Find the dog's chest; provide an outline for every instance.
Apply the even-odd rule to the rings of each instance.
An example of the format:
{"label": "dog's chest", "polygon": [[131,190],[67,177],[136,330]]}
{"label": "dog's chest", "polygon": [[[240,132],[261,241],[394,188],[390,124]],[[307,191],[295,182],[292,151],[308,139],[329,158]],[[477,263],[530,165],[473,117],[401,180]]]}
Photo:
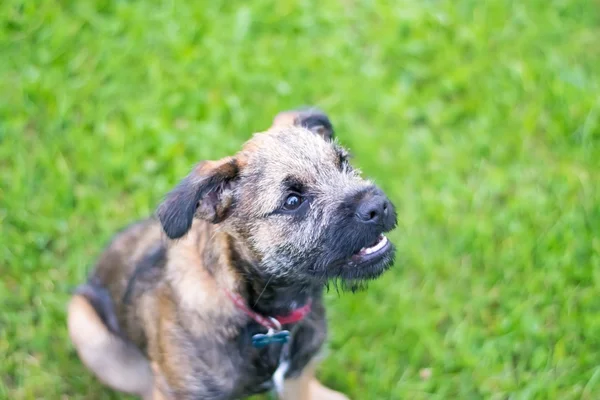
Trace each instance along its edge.
{"label": "dog's chest", "polygon": [[237,373],[236,392],[243,396],[265,392],[273,388],[273,378],[275,373],[282,363],[288,362],[291,355],[287,353],[283,354],[283,345],[278,343],[273,343],[261,348],[255,348],[252,344],[252,336],[257,333],[264,333],[264,329],[256,324],[252,323],[240,332],[235,345],[237,347],[240,361]]}
{"label": "dog's chest", "polygon": [[[177,351],[168,352],[177,367],[178,380],[184,383],[180,389],[189,394],[188,398],[207,398],[209,394],[218,399],[239,399],[276,389],[274,380],[282,384],[286,375],[296,376],[314,356],[323,342],[326,332],[323,309],[319,300],[315,297],[311,313],[298,323],[283,326],[291,332],[291,339],[287,344],[288,350],[282,359],[282,343],[272,343],[260,348],[254,347],[252,340],[254,335],[267,333],[267,329],[253,321],[237,327],[229,321],[224,325],[216,324],[212,325],[215,329],[205,330],[199,335],[192,334],[195,330],[189,318],[179,318],[178,322],[183,329],[177,330],[177,335],[169,337]],[[289,369],[282,368],[276,373],[280,365],[287,362]],[[229,332],[221,328],[228,326]],[[230,330],[235,328],[235,334]]]}

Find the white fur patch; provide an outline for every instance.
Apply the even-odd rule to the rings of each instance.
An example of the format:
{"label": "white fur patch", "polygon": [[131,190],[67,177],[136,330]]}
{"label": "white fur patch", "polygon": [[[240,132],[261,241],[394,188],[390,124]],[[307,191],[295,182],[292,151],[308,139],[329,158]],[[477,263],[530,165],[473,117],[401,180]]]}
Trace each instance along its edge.
{"label": "white fur patch", "polygon": [[284,360],[286,361],[281,362],[273,375],[273,381],[277,395],[280,397],[283,395],[285,373],[286,373],[289,367],[289,360]]}

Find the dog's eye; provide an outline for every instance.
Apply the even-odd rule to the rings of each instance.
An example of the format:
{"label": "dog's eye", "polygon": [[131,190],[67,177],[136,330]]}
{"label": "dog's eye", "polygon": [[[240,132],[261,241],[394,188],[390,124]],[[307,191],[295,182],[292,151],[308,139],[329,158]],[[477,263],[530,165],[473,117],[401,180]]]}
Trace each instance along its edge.
{"label": "dog's eye", "polygon": [[296,194],[290,194],[286,199],[283,206],[283,209],[287,211],[291,211],[295,210],[299,208],[303,201],[303,199],[300,195]]}

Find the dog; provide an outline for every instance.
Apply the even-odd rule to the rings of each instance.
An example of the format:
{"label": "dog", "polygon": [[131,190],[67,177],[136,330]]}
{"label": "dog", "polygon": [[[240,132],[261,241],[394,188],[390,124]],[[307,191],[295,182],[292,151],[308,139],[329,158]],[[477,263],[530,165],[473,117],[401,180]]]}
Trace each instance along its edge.
{"label": "dog", "polygon": [[202,161],[164,198],[154,217],[129,226],[116,235],[100,257],[87,282],[77,288],[68,305],[68,333],[80,359],[106,386],[147,399],[237,399],[272,390],[283,400],[343,400],[347,397],[320,384],[314,375],[318,355],[327,334],[323,294],[330,283],[356,289],[393,266],[395,249],[384,234],[396,227],[396,210],[382,190],[351,166],[348,152],[334,140],[333,126],[325,114],[313,108],[279,113],[268,130],[254,135],[237,154],[215,161]]}

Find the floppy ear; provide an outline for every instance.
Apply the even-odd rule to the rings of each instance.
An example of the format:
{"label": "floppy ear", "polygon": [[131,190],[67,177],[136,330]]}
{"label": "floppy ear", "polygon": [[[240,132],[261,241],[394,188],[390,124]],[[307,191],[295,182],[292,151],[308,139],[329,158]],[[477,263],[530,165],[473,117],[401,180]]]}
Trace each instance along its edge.
{"label": "floppy ear", "polygon": [[305,108],[307,109],[302,109],[286,111],[280,113],[274,118],[272,126],[291,125],[301,126],[324,138],[325,140],[329,141],[333,139],[334,135],[334,129],[330,120],[326,114],[315,108]]}
{"label": "floppy ear", "polygon": [[167,196],[157,211],[157,215],[167,236],[172,239],[176,239],[185,235],[191,227],[194,216],[216,224],[226,218],[230,209],[233,200],[232,185],[239,172],[239,166],[235,159],[230,156],[218,161],[207,161],[199,163]]}

